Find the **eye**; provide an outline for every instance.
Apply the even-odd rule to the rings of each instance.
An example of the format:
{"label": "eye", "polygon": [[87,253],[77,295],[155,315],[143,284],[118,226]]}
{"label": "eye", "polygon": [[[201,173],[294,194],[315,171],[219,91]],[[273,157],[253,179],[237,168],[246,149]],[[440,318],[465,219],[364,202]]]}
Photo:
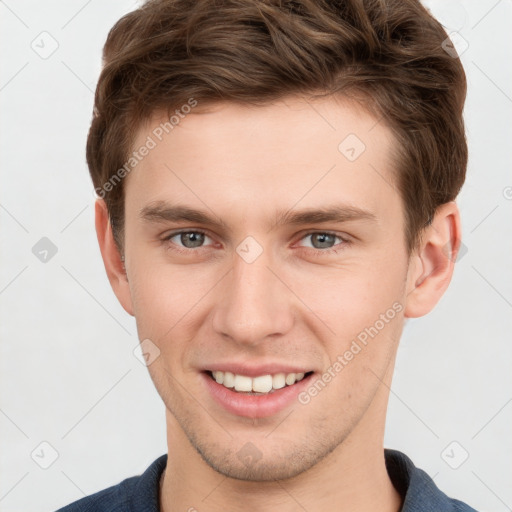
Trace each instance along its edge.
{"label": "eye", "polygon": [[[169,242],[176,246],[176,250],[180,251],[193,250],[202,247],[206,239],[210,239],[205,232],[198,230],[191,231],[186,231],[174,232],[170,234],[163,239],[164,241]],[[174,238],[177,241],[173,241]]]}
{"label": "eye", "polygon": [[[309,238],[311,241],[311,245],[308,247],[319,251],[325,253],[337,252],[342,249],[344,245],[348,245],[350,241],[334,233],[330,232],[312,232],[305,235],[301,240],[306,240]],[[336,243],[336,239],[340,240],[340,243]],[[302,246],[307,247],[309,246]]]}

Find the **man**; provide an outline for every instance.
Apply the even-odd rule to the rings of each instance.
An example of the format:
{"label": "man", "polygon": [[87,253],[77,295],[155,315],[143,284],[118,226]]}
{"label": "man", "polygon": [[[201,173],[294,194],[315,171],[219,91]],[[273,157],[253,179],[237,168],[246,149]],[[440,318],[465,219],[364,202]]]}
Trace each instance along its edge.
{"label": "man", "polygon": [[460,61],[446,50],[447,34],[418,1],[233,1],[152,0],[120,20],[108,34],[86,154],[96,193],[96,231],[106,271],[115,294],[126,311],[134,316],[151,377],[166,407],[168,454],[162,455],[142,474],[62,508],[62,512],[127,510],[152,512],[249,510],[314,511],[472,511],[469,506],[449,498],[403,454],[383,448],[385,418],[396,353],[405,318],[422,317],[433,309],[449,284],[462,235],[458,209],[454,201],[464,181],[467,158],[462,112],[467,85]]}

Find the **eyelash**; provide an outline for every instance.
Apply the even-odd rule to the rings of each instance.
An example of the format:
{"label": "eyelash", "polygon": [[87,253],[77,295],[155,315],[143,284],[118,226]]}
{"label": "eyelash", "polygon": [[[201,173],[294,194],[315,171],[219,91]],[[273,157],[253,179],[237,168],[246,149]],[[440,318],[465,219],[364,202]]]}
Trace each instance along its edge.
{"label": "eyelash", "polygon": [[[301,249],[306,249],[308,253],[312,254],[314,256],[322,256],[328,254],[332,254],[342,252],[343,248],[351,244],[351,240],[345,238],[334,232],[328,231],[319,231],[312,231],[305,234],[299,239],[302,240],[309,236],[316,234],[321,234],[333,236],[341,241],[341,243],[336,245],[342,245],[342,248],[318,249],[306,247],[301,247]],[[200,229],[189,230],[182,230],[171,233],[163,238],[162,241],[173,245],[172,251],[173,250],[183,254],[195,252],[205,247],[200,247],[196,249],[179,247],[180,246],[171,242],[171,239],[178,235],[185,233],[200,233],[210,238],[207,232]]]}

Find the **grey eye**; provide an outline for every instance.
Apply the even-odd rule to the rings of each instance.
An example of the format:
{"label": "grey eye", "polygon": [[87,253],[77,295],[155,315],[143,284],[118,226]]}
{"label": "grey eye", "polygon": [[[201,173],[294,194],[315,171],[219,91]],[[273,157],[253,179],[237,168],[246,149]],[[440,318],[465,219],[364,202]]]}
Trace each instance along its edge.
{"label": "grey eye", "polygon": [[187,248],[193,249],[199,247],[204,243],[206,236],[204,233],[193,231],[189,232],[185,232],[179,233],[170,238],[171,242],[173,238],[179,237],[180,244]]}
{"label": "grey eye", "polygon": [[332,248],[335,244],[336,238],[340,238],[335,235],[327,233],[317,233],[311,233],[305,236],[304,239],[311,239],[311,246],[316,249],[328,249]]}

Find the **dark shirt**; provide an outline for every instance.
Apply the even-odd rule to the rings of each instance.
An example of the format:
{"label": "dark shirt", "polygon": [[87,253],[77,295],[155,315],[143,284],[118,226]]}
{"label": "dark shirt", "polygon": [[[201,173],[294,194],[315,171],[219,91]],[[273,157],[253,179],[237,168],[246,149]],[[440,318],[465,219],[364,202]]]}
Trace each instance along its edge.
{"label": "dark shirt", "polygon": [[[159,481],[167,461],[167,453],[155,460],[142,475],[128,478],[118,484],[76,501],[55,512],[160,512],[159,503]],[[392,483],[405,500],[401,512],[477,512],[472,508],[458,500],[451,499],[439,490],[431,478],[423,471],[415,467],[412,461],[405,455],[399,451],[386,449],[385,454],[386,467]]]}

